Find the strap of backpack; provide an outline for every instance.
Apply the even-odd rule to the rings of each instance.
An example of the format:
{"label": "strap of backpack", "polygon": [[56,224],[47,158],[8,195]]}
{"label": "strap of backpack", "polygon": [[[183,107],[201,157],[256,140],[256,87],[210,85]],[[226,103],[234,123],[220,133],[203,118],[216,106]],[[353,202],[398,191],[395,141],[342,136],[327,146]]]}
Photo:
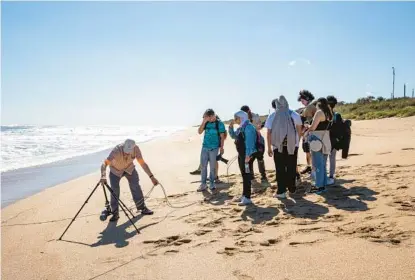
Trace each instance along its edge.
{"label": "strap of backpack", "polygon": [[217,147],[220,147],[221,143],[221,138],[219,130],[219,121],[217,120],[216,119],[215,124],[219,140],[219,146]]}

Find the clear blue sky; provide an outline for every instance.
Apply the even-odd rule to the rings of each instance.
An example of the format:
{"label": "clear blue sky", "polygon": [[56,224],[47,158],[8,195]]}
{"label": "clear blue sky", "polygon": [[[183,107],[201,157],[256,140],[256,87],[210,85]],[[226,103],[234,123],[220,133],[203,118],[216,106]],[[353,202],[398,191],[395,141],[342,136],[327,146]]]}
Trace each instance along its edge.
{"label": "clear blue sky", "polygon": [[238,2],[163,2],[80,2],[2,3],[2,124],[125,125],[192,125],[200,122],[204,109],[212,107],[223,119],[230,118],[241,105],[248,104],[256,113],[268,113],[271,100],[281,94],[286,95],[292,108],[299,108],[296,97],[301,88],[309,89],[318,97],[334,93],[340,100],[353,101],[371,92],[376,96],[389,97],[392,90],[392,65],[396,68],[395,96],[403,96],[403,83],[408,83],[408,95],[415,85],[415,2],[390,3],[374,2]]}

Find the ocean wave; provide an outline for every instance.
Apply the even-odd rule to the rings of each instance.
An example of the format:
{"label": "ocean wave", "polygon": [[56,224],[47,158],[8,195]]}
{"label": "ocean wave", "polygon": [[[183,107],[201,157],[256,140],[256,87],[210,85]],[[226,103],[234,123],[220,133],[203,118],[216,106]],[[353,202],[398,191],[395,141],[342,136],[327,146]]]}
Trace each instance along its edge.
{"label": "ocean wave", "polygon": [[1,149],[1,172],[41,165],[101,151],[111,148],[127,138],[132,138],[138,143],[148,141],[158,137],[166,136],[174,132],[184,129],[183,127],[139,127],[127,126],[123,127],[117,126],[80,126],[76,127],[54,126],[37,126],[15,125],[8,125],[6,126],[1,126],[1,138],[2,142]]}

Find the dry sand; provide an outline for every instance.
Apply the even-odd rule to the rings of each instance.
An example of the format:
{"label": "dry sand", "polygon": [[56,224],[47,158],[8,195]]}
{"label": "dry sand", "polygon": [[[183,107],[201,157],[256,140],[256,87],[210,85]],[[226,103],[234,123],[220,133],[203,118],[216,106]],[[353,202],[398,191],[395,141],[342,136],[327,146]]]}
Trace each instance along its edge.
{"label": "dry sand", "polygon": [[[230,201],[233,196],[241,193],[241,180],[236,163],[230,169],[229,184],[221,185],[218,193],[213,195],[196,193],[200,177],[188,175],[198,165],[201,142],[195,128],[175,134],[171,138],[149,142],[141,145],[144,156],[155,174],[164,185],[171,201],[176,206],[195,203],[187,208],[171,209],[165,202],[160,187],[154,191],[146,204],[156,212],[154,216],[137,217],[133,220],[142,233],[137,234],[123,214],[117,224],[99,221],[99,214],[103,207],[102,189],[94,195],[61,241],[56,241],[89,194],[99,178],[98,172],[46,190],[2,210],[2,279],[241,279],[415,279],[415,118],[353,122],[351,157],[347,160],[338,160],[338,186],[331,187],[326,195],[297,195],[283,201],[272,198],[276,183],[267,188],[256,186],[253,198],[256,206],[240,207]],[[121,198],[129,205],[133,204],[126,181],[122,180]],[[227,139],[225,156],[230,158],[236,154],[232,141]],[[272,159],[266,158],[269,180],[274,178]],[[145,193],[151,188],[149,179],[143,175],[141,183]],[[225,165],[220,164],[222,180],[227,181]],[[301,188],[308,187],[309,181],[304,176]],[[304,163],[304,154],[299,154],[300,163]]]}

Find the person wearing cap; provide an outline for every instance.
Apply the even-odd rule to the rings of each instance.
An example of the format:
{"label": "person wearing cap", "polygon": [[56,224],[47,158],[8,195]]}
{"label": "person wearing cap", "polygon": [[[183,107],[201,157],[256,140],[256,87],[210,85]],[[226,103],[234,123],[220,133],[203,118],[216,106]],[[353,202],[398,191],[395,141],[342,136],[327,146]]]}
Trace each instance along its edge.
{"label": "person wearing cap", "polygon": [[212,191],[216,190],[215,181],[217,163],[217,159],[218,153],[223,156],[224,150],[224,145],[226,129],[222,121],[220,121],[215,113],[211,108],[205,111],[203,120],[198,130],[199,134],[204,133],[203,143],[202,147],[201,156],[201,184],[197,191],[205,191],[207,188],[207,167],[209,162],[210,170],[210,175],[209,179],[210,185],[210,190]]}
{"label": "person wearing cap", "polygon": [[[218,173],[219,175],[219,170],[218,157],[216,162],[215,177],[215,184],[219,184],[223,182],[219,179]],[[200,162],[199,161],[199,165],[197,169],[193,171],[189,172],[192,175],[201,175],[202,170],[202,166]],[[228,160],[227,160],[221,157],[220,160],[226,164]],[[217,114],[216,117],[216,121],[221,121],[219,116]],[[226,141],[227,134],[225,129],[225,139]],[[206,112],[205,112],[202,119],[205,118],[206,114]],[[203,137],[202,140],[203,142]]]}
{"label": "person wearing cap", "polygon": [[[313,104],[314,96],[310,91],[306,90],[300,90],[298,98],[298,102],[301,102],[303,106],[305,106],[300,115],[304,125],[305,124],[311,125],[312,121],[317,110],[316,106]],[[312,165],[311,161],[312,161],[310,150],[310,147],[308,142],[307,139],[303,138],[302,148],[303,148],[304,153],[306,153],[307,166],[305,169],[301,171],[301,174],[311,173],[312,169],[311,165]]]}
{"label": "person wearing cap", "polygon": [[[120,192],[120,181],[124,176],[128,181],[132,196],[138,211],[140,211],[144,215],[152,215],[154,212],[147,208],[144,202],[144,198],[142,190],[139,183],[139,177],[134,164],[135,158],[145,172],[149,177],[154,185],[158,185],[158,181],[154,176],[143,158],[140,150],[133,139],[127,139],[124,143],[117,145],[111,152],[101,167],[101,182],[106,182],[106,169],[108,165],[110,168],[110,175],[109,173],[110,185],[118,199]],[[110,221],[111,222],[117,221],[119,219],[118,200],[111,196],[111,200],[110,202],[112,214]]]}

